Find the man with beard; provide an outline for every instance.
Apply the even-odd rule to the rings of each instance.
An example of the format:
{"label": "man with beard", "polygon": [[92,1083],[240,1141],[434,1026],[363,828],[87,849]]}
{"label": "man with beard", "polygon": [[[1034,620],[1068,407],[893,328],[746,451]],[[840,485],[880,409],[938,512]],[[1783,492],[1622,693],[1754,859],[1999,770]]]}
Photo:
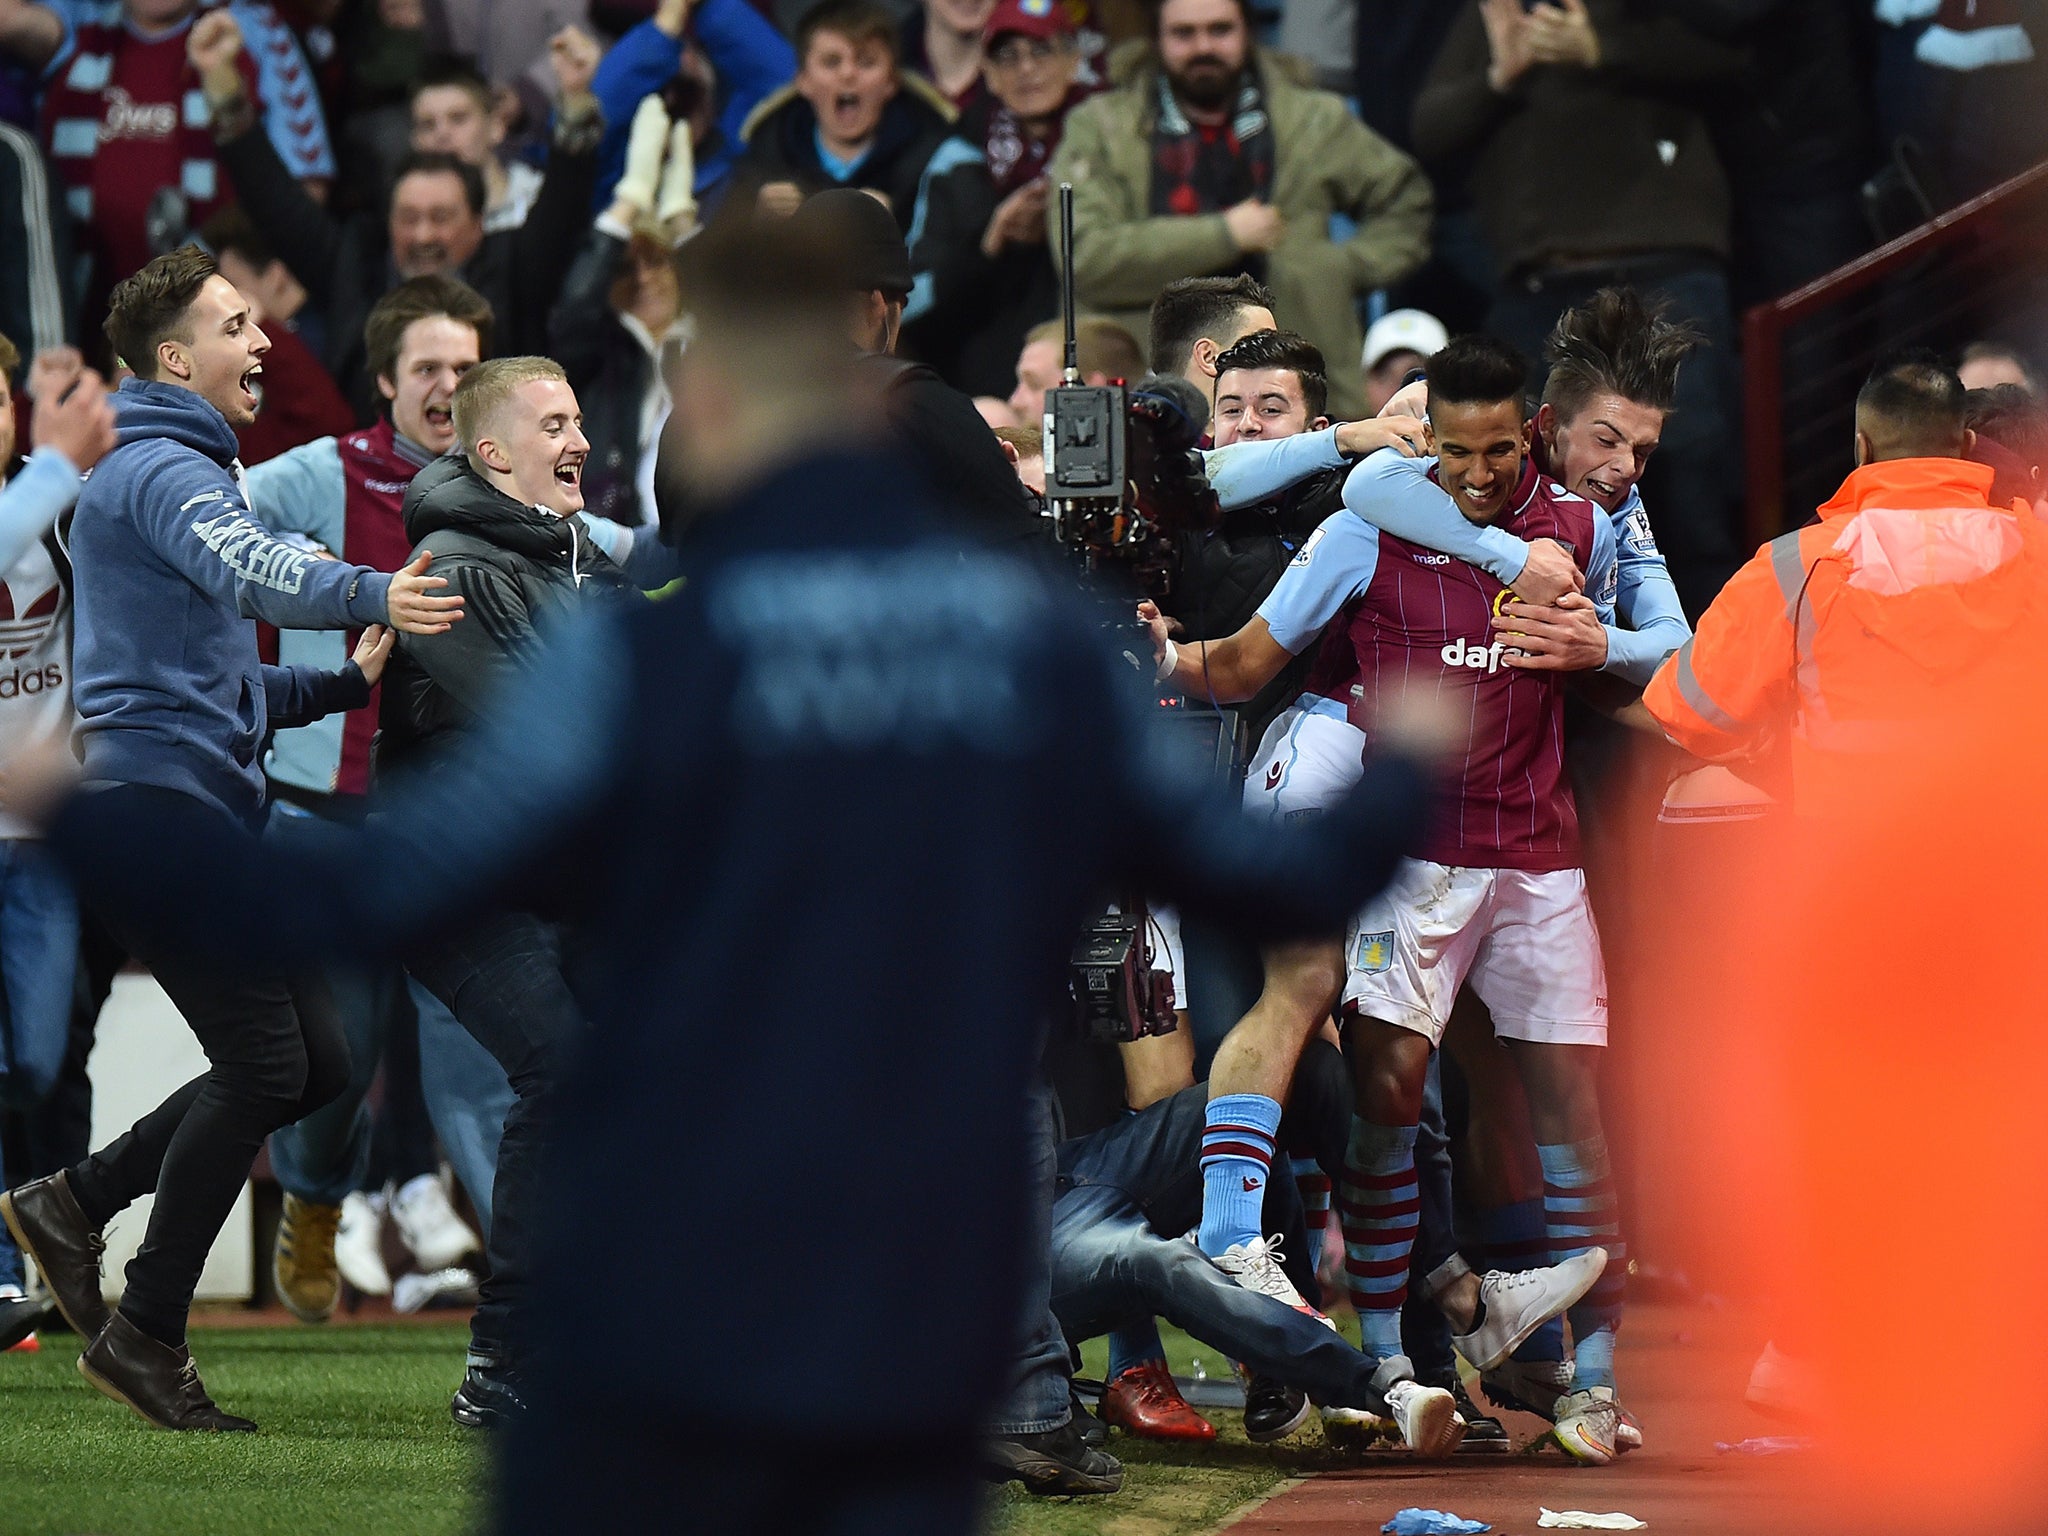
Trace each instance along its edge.
{"label": "man with beard", "polygon": [[[1076,292],[1082,305],[1132,325],[1167,283],[1191,276],[1250,273],[1272,290],[1277,314],[1332,358],[1360,355],[1357,296],[1398,281],[1426,258],[1433,195],[1418,166],[1352,116],[1339,96],[1296,85],[1279,61],[1254,49],[1246,9],[1238,0],[1161,0],[1153,14],[1152,51],[1130,80],[1073,111],[1049,179],[1075,184]],[[1361,392],[1347,369],[1332,381],[1334,415],[1360,415]],[[1329,238],[1330,219],[1338,213],[1357,223],[1357,232],[1341,246]]]}
{"label": "man with beard", "polygon": [[970,395],[998,395],[1033,326],[1059,309],[1058,279],[1046,244],[1047,166],[1057,148],[1067,112],[1086,94],[1075,82],[1081,59],[1072,20],[1064,7],[1041,0],[1003,0],[987,21],[981,70],[987,88],[965,108],[953,136],[940,145],[925,173],[909,237],[916,280],[905,313],[906,338],[943,376]]}

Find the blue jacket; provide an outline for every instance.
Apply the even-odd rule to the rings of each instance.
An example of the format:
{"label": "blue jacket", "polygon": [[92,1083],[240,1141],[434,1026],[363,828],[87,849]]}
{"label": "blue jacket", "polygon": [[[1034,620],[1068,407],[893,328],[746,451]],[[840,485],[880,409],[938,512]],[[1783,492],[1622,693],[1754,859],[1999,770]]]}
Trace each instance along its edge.
{"label": "blue jacket", "polygon": [[274,538],[249,516],[233,430],[202,396],[176,385],[129,379],[116,392],[117,446],[93,471],[78,501],[71,533],[76,609],[75,695],[88,780],[154,785],[195,795],[248,822],[259,816],[266,797],[259,750],[268,730],[368,702],[362,675],[351,664],[338,673],[263,665],[258,654],[255,618],[286,628],[341,628],[385,622],[390,575],[314,556]]}
{"label": "blue jacket", "polygon": [[[742,128],[758,104],[794,77],[799,64],[790,45],[747,0],[704,0],[691,15],[691,30],[716,75],[719,99],[715,138],[696,147],[694,191],[704,217],[708,217],[744,146]],[[605,209],[623,169],[632,119],[643,97],[658,91],[680,70],[684,42],[667,35],[650,20],[633,27],[604,55],[592,83],[607,125],[598,150],[598,186],[593,206]]]}

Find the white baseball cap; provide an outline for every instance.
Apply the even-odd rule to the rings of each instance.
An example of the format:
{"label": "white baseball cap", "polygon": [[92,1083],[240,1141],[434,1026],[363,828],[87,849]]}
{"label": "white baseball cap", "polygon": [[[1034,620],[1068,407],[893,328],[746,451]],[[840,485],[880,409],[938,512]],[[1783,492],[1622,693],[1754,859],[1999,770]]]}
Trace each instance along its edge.
{"label": "white baseball cap", "polygon": [[1361,364],[1363,370],[1369,371],[1388,356],[1398,351],[1413,351],[1427,358],[1445,346],[1449,339],[1447,330],[1436,317],[1418,309],[1405,308],[1388,312],[1372,324],[1365,336]]}

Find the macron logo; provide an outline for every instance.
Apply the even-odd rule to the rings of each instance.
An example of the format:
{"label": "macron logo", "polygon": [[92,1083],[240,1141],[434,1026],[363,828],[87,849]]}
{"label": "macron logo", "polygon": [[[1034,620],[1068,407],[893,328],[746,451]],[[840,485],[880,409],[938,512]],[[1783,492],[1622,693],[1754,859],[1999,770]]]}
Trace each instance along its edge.
{"label": "macron logo", "polygon": [[1500,669],[1503,656],[1514,650],[1498,639],[1490,645],[1469,644],[1459,637],[1441,648],[1440,657],[1448,667],[1476,669],[1493,676]]}

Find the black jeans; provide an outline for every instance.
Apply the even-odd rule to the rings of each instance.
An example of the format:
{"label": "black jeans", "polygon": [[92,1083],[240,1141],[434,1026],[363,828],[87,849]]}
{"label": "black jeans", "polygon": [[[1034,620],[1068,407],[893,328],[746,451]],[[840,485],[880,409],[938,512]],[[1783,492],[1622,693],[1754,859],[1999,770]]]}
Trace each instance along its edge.
{"label": "black jeans", "polygon": [[[348,1081],[349,1062],[345,1039],[320,981],[287,979],[256,953],[229,967],[197,962],[163,939],[167,915],[146,901],[126,899],[119,881],[97,880],[97,914],[115,940],[150,969],[197,1037],[210,1066],[119,1138],[68,1171],[70,1184],[88,1218],[100,1224],[144,1194],[156,1194],[143,1243],[128,1267],[121,1309],[137,1327],[168,1343],[181,1342],[191,1299],[208,1252],[225,1222],[267,1135],[330,1101]],[[129,798],[146,808],[141,823],[167,829],[181,848],[197,837],[228,839],[254,835],[226,814],[189,795],[148,786],[122,785],[95,793]],[[138,863],[153,860],[157,852],[145,844],[126,851]],[[237,914],[224,910],[212,916],[225,928],[233,928]]]}
{"label": "black jeans", "polygon": [[472,1347],[477,1354],[502,1360],[520,1358],[527,1338],[526,1313],[541,1157],[551,1141],[564,1074],[584,1032],[584,1021],[563,974],[561,941],[556,927],[531,914],[499,911],[471,920],[454,932],[406,955],[408,969],[503,1066],[515,1095],[500,1142],[487,1247],[491,1271],[472,1322]]}

